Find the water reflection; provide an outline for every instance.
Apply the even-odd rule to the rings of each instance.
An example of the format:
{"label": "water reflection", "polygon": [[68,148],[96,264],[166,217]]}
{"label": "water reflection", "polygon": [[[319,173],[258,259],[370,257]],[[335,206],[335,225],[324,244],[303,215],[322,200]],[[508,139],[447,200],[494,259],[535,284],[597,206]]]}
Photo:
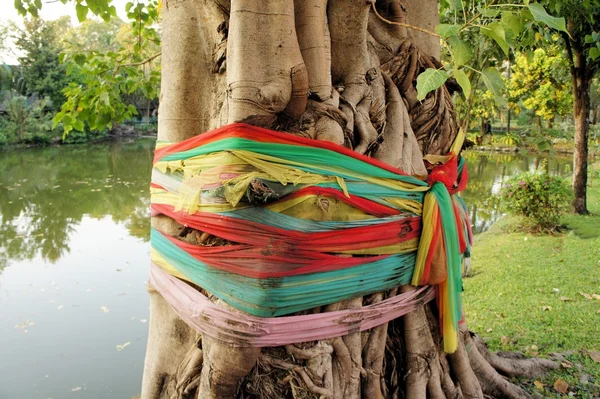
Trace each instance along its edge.
{"label": "water reflection", "polygon": [[[82,146],[0,151],[0,398],[128,398],[139,394],[147,335],[148,297],[145,285],[149,262],[149,193],[148,189],[154,141],[118,142]],[[126,349],[117,350],[126,343]]]}
{"label": "water reflection", "polygon": [[494,154],[466,151],[463,155],[467,162],[469,174],[469,184],[463,195],[466,201],[475,233],[480,233],[488,229],[502,214],[499,209],[499,192],[503,181],[511,177],[526,171],[533,171],[543,167],[549,174],[565,176],[571,173],[571,159],[567,157],[553,157],[512,154]]}
{"label": "water reflection", "polygon": [[0,154],[0,271],[11,262],[29,259],[39,255],[46,261],[53,263],[70,250],[69,240],[76,226],[85,214],[97,220],[107,215],[116,223],[124,223],[132,236],[148,240],[149,224],[148,210],[149,200],[147,193],[153,145],[151,140],[128,143],[101,144],[69,148],[42,148],[6,151]]}

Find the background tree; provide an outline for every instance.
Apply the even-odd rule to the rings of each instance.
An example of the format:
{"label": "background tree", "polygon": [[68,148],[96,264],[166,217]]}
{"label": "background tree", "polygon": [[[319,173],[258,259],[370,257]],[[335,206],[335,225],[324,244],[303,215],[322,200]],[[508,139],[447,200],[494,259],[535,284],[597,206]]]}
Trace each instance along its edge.
{"label": "background tree", "polygon": [[27,86],[28,94],[34,94],[52,101],[46,105],[56,110],[64,103],[65,97],[62,91],[68,84],[71,79],[66,74],[66,66],[60,63],[59,55],[62,50],[59,39],[69,26],[70,22],[65,18],[49,22],[39,18],[30,18],[24,21],[24,28],[17,30],[15,44],[21,55],[18,59],[22,76]]}
{"label": "background tree", "polygon": [[[573,94],[573,114],[575,122],[575,130],[573,168],[573,184],[574,192],[573,211],[580,214],[588,213],[586,200],[587,184],[588,151],[590,104],[590,90],[592,79],[600,69],[600,2],[587,0],[546,0],[542,2],[553,16],[564,18],[566,22],[566,31],[561,31],[562,43],[567,54],[570,70]],[[562,25],[553,26],[562,30]]]}
{"label": "background tree", "polygon": [[562,55],[556,47],[551,47],[546,50],[542,48],[536,49],[530,57],[523,53],[518,53],[512,66],[512,72],[508,87],[512,101],[521,101],[526,108],[534,111],[538,118],[538,127],[541,134],[541,120],[547,120],[550,128],[555,117],[564,117],[572,112],[573,97],[571,91],[567,60]]}

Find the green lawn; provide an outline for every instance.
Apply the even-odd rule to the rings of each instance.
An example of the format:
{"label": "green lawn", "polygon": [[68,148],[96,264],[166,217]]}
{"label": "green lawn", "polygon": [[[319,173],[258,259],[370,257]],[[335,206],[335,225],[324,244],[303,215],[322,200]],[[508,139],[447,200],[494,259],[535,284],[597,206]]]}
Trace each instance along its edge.
{"label": "green lawn", "polygon": [[576,397],[587,398],[600,398],[600,364],[591,359],[589,351],[600,351],[600,180],[595,180],[588,192],[588,208],[593,214],[589,216],[566,215],[563,220],[570,230],[559,236],[544,236],[518,232],[519,218],[505,218],[497,223],[487,232],[476,237],[472,260],[473,276],[464,280],[464,300],[469,328],[483,336],[492,350],[522,351],[530,355],[546,357],[553,352],[565,353],[574,366],[550,374],[542,382],[548,385],[543,391],[535,387],[532,381],[522,381],[523,386],[538,396],[551,397],[561,397],[551,386],[558,377],[566,380]]}

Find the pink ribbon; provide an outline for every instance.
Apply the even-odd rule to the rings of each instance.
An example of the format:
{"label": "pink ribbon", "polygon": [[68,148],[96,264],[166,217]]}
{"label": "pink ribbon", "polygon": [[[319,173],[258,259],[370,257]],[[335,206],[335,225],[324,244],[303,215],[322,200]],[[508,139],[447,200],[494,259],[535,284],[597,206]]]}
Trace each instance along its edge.
{"label": "pink ribbon", "polygon": [[172,276],[153,263],[150,272],[150,282],[167,301],[182,320],[199,332],[235,346],[249,346],[260,347],[277,346],[325,339],[342,336],[356,332],[368,330],[411,312],[431,300],[435,297],[434,288],[427,286],[392,297],[378,303],[360,308],[313,314],[271,318],[262,318],[242,313],[212,302],[200,292],[186,283]]}

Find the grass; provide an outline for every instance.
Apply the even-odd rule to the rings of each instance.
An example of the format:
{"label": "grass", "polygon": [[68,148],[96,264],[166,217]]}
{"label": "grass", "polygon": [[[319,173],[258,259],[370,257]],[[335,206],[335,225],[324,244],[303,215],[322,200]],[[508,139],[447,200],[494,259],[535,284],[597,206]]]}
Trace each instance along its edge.
{"label": "grass", "polygon": [[542,389],[537,388],[532,380],[519,382],[529,391],[540,397],[562,397],[553,387],[554,380],[561,378],[569,384],[569,391],[579,398],[600,398],[600,364],[590,357],[590,351],[600,351],[600,297],[588,299],[583,294],[600,294],[600,180],[596,180],[588,190],[588,208],[593,214],[586,216],[567,215],[562,219],[569,229],[567,233],[555,236],[533,235],[519,231],[518,227],[522,221],[514,217],[508,217],[499,221],[487,232],[477,236],[473,252],[473,276],[464,280],[464,296],[465,308],[470,329],[479,333],[493,350],[521,351],[533,356],[547,357],[554,352],[566,354],[566,364],[540,381],[548,386]]}

